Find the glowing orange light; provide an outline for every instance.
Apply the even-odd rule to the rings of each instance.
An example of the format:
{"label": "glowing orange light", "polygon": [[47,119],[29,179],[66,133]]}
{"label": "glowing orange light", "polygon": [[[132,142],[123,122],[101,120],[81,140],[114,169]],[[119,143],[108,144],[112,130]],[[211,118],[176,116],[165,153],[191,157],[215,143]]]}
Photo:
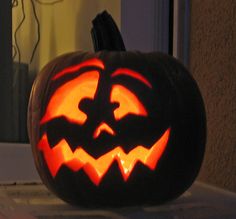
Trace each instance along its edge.
{"label": "glowing orange light", "polygon": [[58,73],[54,76],[52,80],[55,80],[67,74],[70,74],[75,72],[76,71],[77,71],[83,67],[87,67],[92,66],[98,67],[102,69],[104,69],[105,68],[103,62],[101,60],[94,58],[95,59],[91,59],[83,62],[77,65],[71,66],[62,70],[62,71]]}
{"label": "glowing orange light", "polygon": [[67,120],[81,125],[86,121],[87,115],[78,108],[78,103],[84,98],[89,98],[93,99],[98,85],[99,75],[98,71],[90,71],[86,72],[72,80],[64,84],[55,91],[50,100],[46,108],[46,112],[40,122],[42,124],[60,116],[65,116]]}
{"label": "glowing orange light", "polygon": [[43,152],[45,160],[48,166],[50,172],[53,177],[55,177],[61,166],[65,165],[73,171],[78,171],[81,169],[83,169],[93,183],[98,186],[101,181],[103,177],[107,172],[109,168],[114,161],[118,162],[119,168],[123,177],[124,181],[127,181],[131,173],[137,162],[140,162],[152,170],[154,170],[167,145],[170,133],[170,128],[168,128],[158,141],[156,141],[153,146],[149,149],[142,146],[138,146],[131,150],[127,155],[123,150],[121,146],[117,146],[112,150],[103,155],[96,160],[79,146],[77,148],[73,153],[65,139],[61,140],[56,146],[51,149],[48,142],[47,136],[45,133],[42,137],[37,147]]}
{"label": "glowing orange light", "polygon": [[102,131],[106,131],[108,133],[112,135],[115,135],[115,133],[113,129],[107,124],[103,122],[104,123],[102,123],[98,126],[94,132],[93,137],[93,138],[97,138],[100,134]]}
{"label": "glowing orange light", "polygon": [[133,114],[141,116],[147,116],[147,112],[145,108],[135,95],[130,91],[126,88],[121,85],[113,85],[111,93],[110,101],[113,102],[117,102],[119,103],[119,107],[114,110],[114,116],[116,120],[118,120],[122,118],[128,114]]}
{"label": "glowing orange light", "polygon": [[134,71],[127,68],[121,68],[117,69],[114,73],[113,72],[111,76],[114,77],[120,75],[127,75],[137,79],[138,80],[142,82],[148,86],[148,87],[152,88],[152,86],[148,80],[143,76],[139,73]]}

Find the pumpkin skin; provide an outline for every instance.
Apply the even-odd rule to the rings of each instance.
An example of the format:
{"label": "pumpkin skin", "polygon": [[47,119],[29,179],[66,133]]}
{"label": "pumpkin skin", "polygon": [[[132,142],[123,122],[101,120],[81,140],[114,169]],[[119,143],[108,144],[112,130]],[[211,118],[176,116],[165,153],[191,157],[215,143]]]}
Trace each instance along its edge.
{"label": "pumpkin skin", "polygon": [[[38,172],[46,186],[58,196],[69,203],[89,207],[98,207],[156,204],[162,203],[175,198],[182,194],[192,184],[198,173],[203,159],[206,135],[206,126],[204,105],[197,85],[186,69],[176,60],[169,56],[159,53],[121,52],[102,51],[95,53],[76,52],[61,56],[47,64],[35,80],[31,93],[28,111],[28,132],[35,162]],[[154,154],[150,159],[151,149],[157,143]],[[132,158],[126,155],[133,153],[132,162],[127,160]],[[58,155],[64,153],[65,160]],[[147,152],[148,156],[141,158]],[[145,159],[151,160],[146,163]],[[56,150],[61,152],[51,152]]]}

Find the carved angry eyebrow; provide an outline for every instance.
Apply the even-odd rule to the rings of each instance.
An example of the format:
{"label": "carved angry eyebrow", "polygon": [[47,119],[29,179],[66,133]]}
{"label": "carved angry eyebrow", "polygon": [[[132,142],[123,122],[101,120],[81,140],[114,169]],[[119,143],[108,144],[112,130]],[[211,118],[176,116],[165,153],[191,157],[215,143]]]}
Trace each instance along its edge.
{"label": "carved angry eyebrow", "polygon": [[119,69],[115,70],[116,71],[112,73],[111,77],[114,77],[120,75],[126,75],[134,78],[142,82],[150,88],[152,88],[152,86],[150,82],[143,76],[139,73],[135,71],[131,70],[127,68],[117,68]]}
{"label": "carved angry eyebrow", "polygon": [[88,60],[87,60],[79,64],[68,67],[57,73],[52,79],[53,80],[55,80],[67,74],[69,74],[74,73],[74,72],[79,70],[84,67],[97,67],[102,69],[103,70],[105,69],[104,65],[102,61],[96,58]]}

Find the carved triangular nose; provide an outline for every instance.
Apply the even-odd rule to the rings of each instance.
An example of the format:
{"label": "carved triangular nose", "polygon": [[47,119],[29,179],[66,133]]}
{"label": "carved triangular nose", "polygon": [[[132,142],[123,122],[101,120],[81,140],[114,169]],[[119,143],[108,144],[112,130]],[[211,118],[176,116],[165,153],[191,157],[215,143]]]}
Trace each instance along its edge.
{"label": "carved triangular nose", "polygon": [[98,135],[102,134],[100,133],[104,131],[112,135],[115,135],[115,132],[107,123],[103,122],[95,129],[93,136],[93,138],[96,138],[100,136]]}

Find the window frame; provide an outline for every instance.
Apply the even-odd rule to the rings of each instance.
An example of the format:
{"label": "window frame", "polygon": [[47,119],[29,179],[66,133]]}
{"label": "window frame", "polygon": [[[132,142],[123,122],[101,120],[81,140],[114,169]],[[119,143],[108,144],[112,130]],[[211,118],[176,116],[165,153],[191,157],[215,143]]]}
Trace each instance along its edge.
{"label": "window frame", "polygon": [[12,90],[12,83],[13,79],[12,68],[12,25],[11,27],[12,19],[12,10],[11,1],[2,1],[0,9],[0,30],[1,28],[0,49],[1,53],[0,58],[0,94],[2,95],[2,99],[0,109],[0,119],[1,123],[0,128],[0,138],[3,141],[8,141],[13,139],[13,132],[14,134],[13,126],[13,122],[11,118],[13,109]]}

